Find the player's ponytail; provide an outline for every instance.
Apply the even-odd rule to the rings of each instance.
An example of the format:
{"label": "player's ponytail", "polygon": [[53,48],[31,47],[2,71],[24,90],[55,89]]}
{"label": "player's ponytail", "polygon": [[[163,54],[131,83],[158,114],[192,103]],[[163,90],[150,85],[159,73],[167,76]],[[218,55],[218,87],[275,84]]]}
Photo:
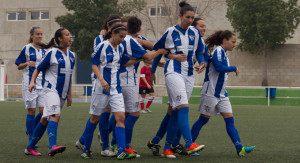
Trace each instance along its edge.
{"label": "player's ponytail", "polygon": [[116,34],[120,32],[122,30],[123,30],[127,31],[126,27],[124,25],[120,24],[115,24],[117,25],[113,25],[110,31],[108,31],[108,33],[104,36],[104,40],[107,40],[111,38],[112,37],[112,33],[116,33]]}
{"label": "player's ponytail", "polygon": [[60,43],[58,38],[61,37],[62,39],[63,35],[62,31],[66,29],[67,28],[62,28],[58,29],[55,33],[55,34],[53,38],[52,38],[48,44],[40,44],[38,45],[44,49],[47,49],[51,47],[60,48]]}
{"label": "player's ponytail", "polygon": [[180,14],[183,15],[188,11],[192,11],[195,12],[192,6],[185,1],[181,1],[179,4],[180,8]]}
{"label": "player's ponytail", "polygon": [[209,53],[211,53],[213,50],[214,46],[218,46],[222,44],[224,37],[227,41],[228,40],[233,36],[235,35],[235,34],[228,30],[223,30],[225,31],[220,30],[218,31],[217,31],[208,37],[205,41],[207,45]]}

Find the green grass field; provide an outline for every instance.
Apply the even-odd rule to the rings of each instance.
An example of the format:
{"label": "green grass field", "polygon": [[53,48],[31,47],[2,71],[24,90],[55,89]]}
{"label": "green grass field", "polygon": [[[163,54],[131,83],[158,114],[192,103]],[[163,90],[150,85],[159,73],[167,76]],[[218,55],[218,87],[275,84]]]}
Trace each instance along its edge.
{"label": "green grass field", "polygon": [[[154,136],[165,114],[167,105],[163,104],[153,104],[151,108],[153,112],[150,114],[142,114],[135,126],[132,145],[141,155],[141,157],[129,161],[134,162],[185,162],[189,161],[194,162],[300,162],[300,107],[274,106],[269,107],[263,106],[246,106],[234,105],[233,107],[235,118],[235,123],[240,135],[243,145],[257,145],[257,150],[243,158],[237,157],[235,149],[226,132],[224,120],[218,116],[214,116],[206,126],[201,131],[197,143],[206,145],[206,149],[200,152],[200,156],[178,156],[176,160],[171,160],[159,157],[154,157],[151,152],[146,146],[147,142]],[[58,144],[67,146],[67,150],[62,154],[58,154],[53,158],[47,157],[48,147],[48,137],[46,133],[39,143],[39,147],[38,151],[44,155],[40,157],[26,156],[23,153],[29,139],[25,134],[25,120],[26,114],[23,102],[0,102],[1,113],[0,134],[1,149],[0,150],[0,162],[73,162],[117,162],[116,158],[105,158],[100,156],[100,149],[99,142],[95,133],[92,149],[94,158],[93,160],[83,160],[80,156],[81,153],[73,145],[83,132],[88,117],[89,103],[73,103],[72,107],[63,109],[58,132]],[[198,106],[196,104],[190,106],[190,126],[198,118],[199,114],[197,110]],[[164,140],[159,144],[163,145]]]}

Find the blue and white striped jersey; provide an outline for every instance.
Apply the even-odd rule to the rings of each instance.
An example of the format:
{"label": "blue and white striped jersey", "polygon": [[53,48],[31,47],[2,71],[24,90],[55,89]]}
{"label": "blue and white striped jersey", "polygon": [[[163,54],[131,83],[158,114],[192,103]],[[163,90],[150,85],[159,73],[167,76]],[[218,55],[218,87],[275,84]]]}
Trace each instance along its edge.
{"label": "blue and white striped jersey", "polygon": [[[165,67],[165,71],[164,69],[165,74],[172,73],[177,73],[190,76],[194,74],[193,69],[193,63],[195,57],[200,63],[202,62],[206,62],[204,59],[203,53],[205,48],[205,44],[201,41],[201,37],[200,33],[198,29],[192,26],[189,26],[187,30],[183,29],[177,25],[167,29],[167,30],[160,40],[155,44],[154,49],[155,50],[161,49],[162,48],[169,49],[171,53],[176,54],[186,54],[187,56],[187,61],[183,62],[181,62],[171,59],[167,61]],[[153,63],[154,69],[158,66],[155,65],[160,61],[161,55],[155,59]],[[150,71],[153,72],[153,70]]]}
{"label": "blue and white striped jersey", "polygon": [[104,35],[98,35],[94,40],[94,52],[98,51],[97,50],[96,47],[102,42],[104,41]]}
{"label": "blue and white striped jersey", "polygon": [[114,49],[113,47],[108,40],[107,40],[100,43],[97,48],[98,49],[93,56],[92,55],[91,61],[93,65],[97,65],[99,69],[101,74],[110,87],[110,88],[109,92],[104,91],[101,85],[101,81],[97,78],[95,83],[93,87],[93,93],[98,94],[104,94],[109,95],[118,94],[122,93],[121,88],[119,75],[120,73],[120,68],[122,56],[124,49],[122,45],[118,45],[117,49]]}
{"label": "blue and white striped jersey", "polygon": [[69,50],[68,51],[66,55],[64,52],[57,48],[53,48],[49,50],[48,50],[45,57],[44,58],[38,66],[37,69],[40,71],[45,71],[45,80],[46,80],[45,84],[44,89],[49,89],[50,91],[57,92],[62,99],[66,99],[68,95],[71,80],[72,76],[72,72],[74,68],[75,64],[75,54]]}
{"label": "blue and white striped jersey", "polygon": [[[28,66],[23,69],[22,84],[22,89],[24,90],[28,90],[28,87],[30,83],[32,76],[33,73],[36,68],[41,61],[44,56],[46,52],[46,50],[42,49],[36,49],[32,44],[28,44],[24,46],[21,52],[15,62],[16,65],[18,65],[22,63],[27,63],[25,62],[31,61],[35,62],[35,67],[32,67]],[[36,89],[43,89],[44,82],[45,80],[45,76],[44,72],[41,72],[38,76],[36,80]]]}
{"label": "blue and white striped jersey", "polygon": [[231,72],[235,71],[238,69],[234,66],[230,66],[229,60],[225,50],[220,46],[219,46],[213,51],[211,60],[208,63],[208,65],[206,69],[205,77],[203,85],[201,94],[204,95],[218,97],[216,98],[224,97],[228,97],[227,90],[226,92],[226,87],[228,79],[228,73]]}
{"label": "blue and white striped jersey", "polygon": [[[128,35],[127,35],[122,43],[122,44],[124,48],[124,52],[123,56],[122,63],[126,63],[131,59],[140,59],[144,56],[143,55],[147,53],[147,51],[139,44],[137,40],[135,40],[132,36]],[[136,63],[136,64],[125,67],[121,67],[120,72],[121,87],[122,86],[134,86],[138,85],[137,75],[137,71],[139,64],[140,63]]]}

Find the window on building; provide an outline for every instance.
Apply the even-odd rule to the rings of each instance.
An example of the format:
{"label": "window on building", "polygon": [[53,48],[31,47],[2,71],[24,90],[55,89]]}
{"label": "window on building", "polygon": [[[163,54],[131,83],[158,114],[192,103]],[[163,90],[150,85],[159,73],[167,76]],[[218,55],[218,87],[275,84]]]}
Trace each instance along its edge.
{"label": "window on building", "polygon": [[30,14],[31,20],[45,20],[49,19],[49,12],[47,11],[31,11]]}
{"label": "window on building", "polygon": [[8,13],[7,14],[7,20],[12,21],[22,20],[26,20],[26,12],[10,12]]}
{"label": "window on building", "polygon": [[[156,16],[156,12],[156,8],[150,8],[149,11],[149,16]],[[161,8],[157,8],[158,14],[157,15],[160,16],[161,14]]]}

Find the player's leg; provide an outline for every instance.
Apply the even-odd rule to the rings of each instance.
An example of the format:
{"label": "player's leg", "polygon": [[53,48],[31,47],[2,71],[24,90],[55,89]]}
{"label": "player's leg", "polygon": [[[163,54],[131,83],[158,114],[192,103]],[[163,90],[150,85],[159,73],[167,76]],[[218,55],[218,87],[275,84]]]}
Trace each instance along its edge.
{"label": "player's leg", "polygon": [[148,93],[150,96],[148,99],[148,101],[146,107],[146,111],[150,113],[151,112],[152,112],[149,108],[153,101],[155,97],[155,95],[153,87],[150,88],[152,89],[148,89]]}
{"label": "player's leg", "polygon": [[141,87],[139,87],[139,93],[141,96],[140,105],[142,114],[143,113],[147,113],[144,109],[144,103],[146,95],[146,91],[145,88]]}
{"label": "player's leg", "polygon": [[217,107],[220,111],[222,116],[223,116],[226,126],[226,128],[227,132],[233,143],[236,149],[238,156],[244,156],[245,154],[250,152],[255,149],[255,146],[249,147],[243,147],[242,143],[241,143],[239,135],[237,130],[234,124],[234,119],[233,117],[231,104],[228,98],[225,98],[218,103]]}

